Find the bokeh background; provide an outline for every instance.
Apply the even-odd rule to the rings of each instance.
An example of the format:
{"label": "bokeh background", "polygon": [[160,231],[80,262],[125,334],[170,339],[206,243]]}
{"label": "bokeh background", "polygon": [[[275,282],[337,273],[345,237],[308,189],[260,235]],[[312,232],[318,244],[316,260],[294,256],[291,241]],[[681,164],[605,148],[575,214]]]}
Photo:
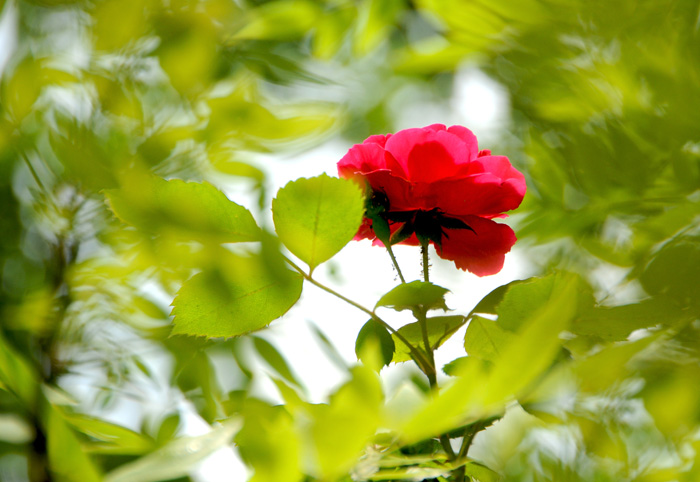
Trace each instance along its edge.
{"label": "bokeh background", "polygon": [[[366,319],[313,291],[269,330],[228,341],[170,336],[169,305],[181,283],[217,256],[196,243],[178,243],[125,226],[110,210],[104,193],[138,183],[144,174],[212,183],[252,211],[260,224],[271,228],[270,203],[277,189],[294,178],[335,171],[335,163],[351,145],[370,135],[435,123],[464,124],[476,133],[482,147],[507,156],[527,177],[529,191],[522,206],[506,220],[520,238],[501,275],[481,280],[433,257],[436,281],[451,289],[450,304],[468,312],[486,293],[510,280],[559,271],[577,272],[597,302],[566,346],[570,357],[587,360],[577,392],[558,382],[560,397],[548,410],[517,410],[477,438],[473,453],[508,480],[699,480],[700,394],[700,6],[696,1],[460,0],[11,0],[0,2],[0,113],[0,481],[46,480],[47,466],[62,480],[183,480],[243,480],[250,472],[231,449],[219,450],[216,461],[198,466],[201,457],[227,445],[228,426],[216,423],[241,411],[241,401],[254,395],[267,403],[250,417],[275,418],[265,410],[278,403],[269,374],[304,386],[311,401],[319,402],[348,377],[357,332]],[[396,281],[387,256],[367,243],[352,243],[318,275],[369,306]],[[180,436],[209,434],[207,450],[185,458]],[[388,393],[396,380],[418,378],[406,363],[384,372]],[[398,247],[399,260],[416,278],[420,264],[414,249]],[[464,350],[460,340],[445,350]],[[280,442],[279,453],[292,450]]]}

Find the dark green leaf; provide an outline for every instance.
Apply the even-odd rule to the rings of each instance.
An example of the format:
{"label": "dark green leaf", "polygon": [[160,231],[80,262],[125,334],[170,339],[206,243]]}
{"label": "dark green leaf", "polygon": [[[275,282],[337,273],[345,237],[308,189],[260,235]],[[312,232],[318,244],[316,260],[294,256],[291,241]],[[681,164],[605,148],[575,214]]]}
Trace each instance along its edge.
{"label": "dark green leaf", "polygon": [[443,366],[443,372],[448,375],[453,376],[466,371],[469,364],[475,364],[479,365],[479,370],[488,371],[492,365],[491,363],[483,359],[472,356],[467,356],[465,357],[459,357],[455,359]]}
{"label": "dark green leaf", "polygon": [[691,306],[696,307],[700,306],[700,299],[698,287],[698,273],[700,273],[700,238],[684,238],[679,241],[663,247],[647,267],[640,279],[646,291],[653,295],[664,295],[675,300],[682,306]]}
{"label": "dark green leaf", "polygon": [[392,336],[388,331],[386,327],[373,319],[370,319],[361,329],[357,337],[355,347],[355,352],[359,360],[372,368],[380,368],[391,363],[395,349],[395,343]]}

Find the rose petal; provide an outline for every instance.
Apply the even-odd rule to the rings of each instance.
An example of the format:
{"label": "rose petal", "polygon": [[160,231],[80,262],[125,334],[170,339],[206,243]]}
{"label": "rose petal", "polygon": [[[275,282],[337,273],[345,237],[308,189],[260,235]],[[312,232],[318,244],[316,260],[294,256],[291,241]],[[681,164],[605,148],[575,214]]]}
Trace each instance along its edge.
{"label": "rose petal", "polygon": [[510,251],[516,240],[516,236],[509,226],[476,216],[465,216],[460,218],[476,232],[465,229],[451,229],[445,230],[447,235],[442,238],[442,247],[436,247],[438,255],[444,259],[454,261],[457,268],[471,272],[480,277],[497,273],[502,269],[506,253]]}
{"label": "rose petal", "polygon": [[393,134],[389,134],[385,135],[374,135],[370,136],[362,142],[364,143],[362,144],[367,144],[372,143],[377,144],[383,147],[385,146],[386,142],[392,135]]}
{"label": "rose petal", "polygon": [[465,127],[457,125],[455,125],[448,128],[447,131],[452,134],[455,135],[465,142],[466,145],[469,152],[469,160],[471,160],[478,155],[478,142],[476,137],[473,132]]}
{"label": "rose petal", "polygon": [[471,154],[466,143],[459,137],[444,130],[424,129],[408,129],[400,131],[387,140],[385,148],[391,154],[407,175],[407,179],[413,182],[433,182],[440,179],[449,178],[457,174],[461,166],[469,162]]}
{"label": "rose petal", "polygon": [[460,215],[472,214],[492,217],[501,213],[517,208],[521,203],[526,191],[525,177],[511,165],[507,157],[503,156],[489,156],[476,159],[470,163],[471,174],[461,178],[438,181],[433,183],[415,186],[412,192],[414,196],[422,197],[426,210],[436,207],[442,210],[445,214]]}
{"label": "rose petal", "polygon": [[388,169],[393,171],[398,176],[405,176],[403,170],[383,147],[376,143],[355,144],[342,159],[337,164],[339,176],[346,178],[351,178],[371,172]]}

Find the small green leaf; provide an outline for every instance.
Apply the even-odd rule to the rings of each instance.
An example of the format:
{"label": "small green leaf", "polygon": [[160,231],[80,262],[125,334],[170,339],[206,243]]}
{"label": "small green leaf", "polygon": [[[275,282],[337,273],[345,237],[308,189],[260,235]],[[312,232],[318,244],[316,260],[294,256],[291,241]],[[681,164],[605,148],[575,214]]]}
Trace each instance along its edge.
{"label": "small green leaf", "polygon": [[302,387],[302,385],[291,370],[287,362],[274,345],[262,338],[255,336],[252,337],[255,348],[262,358],[266,361],[268,365],[287,381],[299,387]]}
{"label": "small green leaf", "polygon": [[164,445],[172,440],[179,427],[181,422],[179,413],[175,413],[168,416],[162,421],[156,436],[156,440],[159,445]]}
{"label": "small green leaf", "polygon": [[[357,337],[355,347],[355,352],[357,356],[364,364],[373,368],[379,364],[378,369],[391,363],[395,349],[395,343],[393,338],[384,325],[371,318],[361,329]],[[377,354],[379,359],[377,360]]]}
{"label": "small green leaf", "polygon": [[228,337],[237,336],[263,328],[272,321],[287,312],[300,297],[302,286],[302,278],[289,271],[283,274],[273,273],[265,267],[265,262],[258,256],[242,257],[230,254],[220,257],[219,266],[210,268],[196,275],[184,283],[173,302],[172,314],[174,318],[172,334],[182,334],[211,337]]}
{"label": "small green leaf", "polygon": [[465,349],[470,356],[474,356],[484,360],[494,362],[499,358],[504,347],[510,343],[513,334],[503,329],[494,321],[483,318],[475,315],[471,320],[466,331],[464,345]]}
{"label": "small green leaf", "polygon": [[[462,316],[448,316],[432,317],[427,319],[427,326],[430,344],[434,350],[440,346],[462,326],[466,323],[466,318]],[[423,346],[423,338],[419,322],[413,322],[402,327],[397,331],[414,346]],[[393,358],[393,362],[402,362],[411,360],[410,351],[406,345],[397,337],[393,335],[394,341],[396,345],[396,351]]]}
{"label": "small green leaf", "polygon": [[311,272],[317,266],[332,257],[339,251],[354,237],[362,221],[364,210],[363,193],[354,182],[348,180],[332,178],[324,174],[320,176],[308,179],[303,178],[289,183],[279,191],[272,203],[273,219],[279,239],[294,255],[309,265]]}
{"label": "small green leaf", "polygon": [[450,376],[455,376],[468,370],[468,365],[478,365],[478,370],[481,372],[485,372],[489,370],[492,364],[483,359],[472,356],[467,356],[465,357],[459,357],[444,365],[443,370],[444,373]]}
{"label": "small green leaf", "polygon": [[471,461],[464,465],[465,474],[474,480],[478,480],[480,482],[497,482],[502,480],[500,475],[496,472],[484,465],[476,462]]}
{"label": "small green leaf", "polygon": [[449,291],[445,288],[435,285],[429,282],[413,281],[413,282],[401,284],[382,296],[375,306],[375,309],[382,306],[391,308],[397,311],[410,310],[422,306],[426,309],[442,309],[448,311],[444,299],[445,294]]}
{"label": "small green leaf", "polygon": [[144,176],[134,175],[123,182],[121,188],[107,191],[107,198],[114,213],[123,221],[149,233],[167,235],[186,240],[225,242],[242,242],[260,240],[260,230],[250,212],[243,207],[231,201],[220,191],[210,184],[204,183],[185,182],[177,179],[167,181],[155,176]]}

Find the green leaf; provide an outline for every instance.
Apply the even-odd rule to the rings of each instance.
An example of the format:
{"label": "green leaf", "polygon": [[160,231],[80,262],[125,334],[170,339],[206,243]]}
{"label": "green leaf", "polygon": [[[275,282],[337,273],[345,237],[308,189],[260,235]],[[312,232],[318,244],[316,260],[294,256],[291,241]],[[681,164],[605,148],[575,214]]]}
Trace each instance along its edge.
{"label": "green leaf", "polygon": [[303,178],[289,183],[279,191],[272,203],[274,223],[280,240],[294,255],[309,265],[311,272],[317,266],[332,257],[339,251],[354,237],[362,221],[364,210],[363,193],[355,183],[348,180],[332,178],[324,174],[320,176],[308,179]]}
{"label": "green leaf", "polygon": [[301,440],[294,426],[294,420],[283,405],[271,406],[261,401],[253,399],[247,399],[244,404],[242,412],[244,423],[243,427],[236,436],[235,441],[242,459],[256,471],[250,482],[297,482],[302,480],[300,462],[301,456]]}
{"label": "green leaf", "polygon": [[[430,344],[434,350],[440,346],[462,326],[466,323],[466,317],[456,315],[454,316],[443,316],[427,318],[427,327]],[[397,331],[414,346],[423,346],[423,340],[421,328],[419,322],[413,322],[402,327]],[[396,347],[393,359],[394,362],[402,362],[411,360],[410,351],[406,345],[395,335],[393,336]]]}
{"label": "green leaf", "polygon": [[173,439],[173,438],[181,424],[180,416],[179,413],[173,413],[163,419],[156,435],[156,440],[159,445],[164,445]]}
{"label": "green leaf", "polygon": [[482,363],[463,363],[457,371],[457,377],[454,383],[441,391],[440,395],[431,399],[416,413],[397,428],[407,442],[420,440],[446,432],[454,428],[504,411],[507,402],[517,397],[537,379],[552,363],[559,351],[561,343],[558,335],[568,327],[575,314],[578,280],[574,277],[561,276],[548,303],[543,306],[534,307],[522,324],[521,328],[504,348],[500,357],[490,370]]}
{"label": "green leaf", "polygon": [[317,4],[306,0],[277,0],[262,5],[250,11],[247,20],[243,24],[243,28],[233,35],[233,39],[262,39],[289,40],[298,38],[306,34],[314,25],[321,12]]}
{"label": "green leaf", "polygon": [[450,291],[445,288],[435,285],[429,282],[414,281],[409,283],[404,283],[399,285],[381,297],[377,303],[375,309],[379,307],[388,307],[398,311],[415,309],[421,306],[426,309],[442,309],[447,311],[447,307],[444,300],[444,295]]}
{"label": "green leaf", "polygon": [[587,311],[577,318],[571,327],[571,331],[577,335],[592,336],[598,337],[606,341],[619,341],[626,340],[633,331],[640,329],[653,327],[657,325],[670,326],[675,326],[689,319],[689,314],[667,299],[659,297],[646,300],[633,304],[611,307],[597,307]]}
{"label": "green leaf", "polygon": [[474,316],[469,323],[466,332],[464,345],[465,349],[470,356],[474,356],[484,360],[494,362],[501,356],[502,351],[511,341],[513,334],[503,329],[494,321],[483,318],[478,316]]}
{"label": "green leaf", "polygon": [[113,212],[123,221],[149,233],[173,236],[177,239],[220,242],[236,242],[255,241],[260,239],[260,230],[250,212],[243,207],[229,200],[224,194],[209,183],[186,182],[176,179],[167,181],[155,176],[133,175],[123,182],[121,188],[107,191],[106,195]]}
{"label": "green leaf", "polygon": [[581,390],[593,393],[604,390],[617,381],[623,379],[629,372],[629,361],[636,355],[649,346],[660,337],[660,333],[631,342],[616,343],[605,348],[586,358],[576,361],[573,365],[574,374],[578,377]]}
{"label": "green leaf", "polygon": [[252,339],[256,350],[267,363],[267,364],[287,381],[299,387],[303,386],[293,373],[283,356],[279,352],[276,347],[266,340],[257,336],[253,336]]}
{"label": "green leaf", "polygon": [[383,394],[381,384],[377,375],[366,367],[359,365],[351,370],[352,378],[335,393],[331,396],[329,405],[322,404],[310,406],[310,414],[313,421],[310,428],[310,435],[315,447],[320,474],[319,480],[336,480],[350,469],[360,457],[381,424],[381,408],[383,404]]}
{"label": "green leaf", "polygon": [[385,326],[371,318],[360,330],[357,337],[355,347],[355,352],[358,358],[366,365],[378,371],[382,367],[390,364],[394,355],[395,347],[394,339]]}
{"label": "green leaf", "polygon": [[67,422],[74,428],[98,441],[85,447],[87,451],[95,453],[127,455],[137,455],[145,453],[153,449],[154,445],[153,440],[146,436],[129,429],[106,421],[80,414],[67,413],[62,410],[61,412],[64,419]]}
{"label": "green leaf", "polygon": [[456,376],[461,373],[468,371],[468,365],[474,364],[479,366],[477,370],[485,372],[489,370],[492,366],[492,363],[480,358],[473,356],[466,356],[464,357],[459,357],[444,365],[443,370],[444,373],[450,376]]}
{"label": "green leaf", "polygon": [[10,345],[0,331],[0,389],[5,389],[11,391],[21,402],[29,407],[34,407],[38,389],[38,378],[31,364],[17,351]]}
{"label": "green leaf", "polygon": [[49,404],[45,413],[48,419],[46,420],[47,444],[50,471],[57,481],[71,481],[100,482],[102,478],[93,462],[85,453],[75,433],[65,421],[59,411]]}
{"label": "green leaf", "polygon": [[517,331],[525,320],[529,319],[532,313],[542,306],[546,305],[555,294],[556,289],[562,279],[575,280],[579,294],[577,298],[577,310],[582,311],[591,307],[594,302],[591,289],[580,277],[573,278],[569,275],[562,273],[528,279],[524,281],[510,284],[502,300],[495,309],[498,316],[498,323],[501,327],[511,331]]}
{"label": "green leaf", "polygon": [[172,334],[182,334],[211,337],[226,337],[239,336],[262,328],[288,311],[300,297],[303,280],[296,274],[288,270],[282,274],[268,270],[261,256],[241,257],[229,253],[220,257],[218,266],[209,268],[193,277],[184,283],[173,302],[172,314],[174,318]]}
{"label": "green leaf", "polygon": [[526,282],[526,280],[515,280],[513,282],[500,286],[492,291],[479,301],[470,313],[469,317],[476,313],[491,314],[498,314],[496,309],[503,299],[505,295],[511,287]]}
{"label": "green leaf", "polygon": [[471,461],[464,465],[465,474],[470,477],[474,480],[481,482],[497,482],[502,480],[500,475],[496,472],[484,465],[479,463]]}
{"label": "green leaf", "polygon": [[691,306],[696,307],[700,306],[700,296],[698,296],[698,273],[700,273],[700,238],[688,237],[663,247],[639,278],[645,290],[652,295],[664,295],[674,300],[682,306]]}
{"label": "green leaf", "polygon": [[[154,482],[173,479],[188,475],[198,463],[217,450],[230,444],[233,437],[240,429],[241,423],[239,419],[230,419],[206,434],[194,437],[184,437],[176,439],[148,455],[121,466],[105,476],[104,482]],[[84,480],[77,478],[71,479],[72,480]]]}

